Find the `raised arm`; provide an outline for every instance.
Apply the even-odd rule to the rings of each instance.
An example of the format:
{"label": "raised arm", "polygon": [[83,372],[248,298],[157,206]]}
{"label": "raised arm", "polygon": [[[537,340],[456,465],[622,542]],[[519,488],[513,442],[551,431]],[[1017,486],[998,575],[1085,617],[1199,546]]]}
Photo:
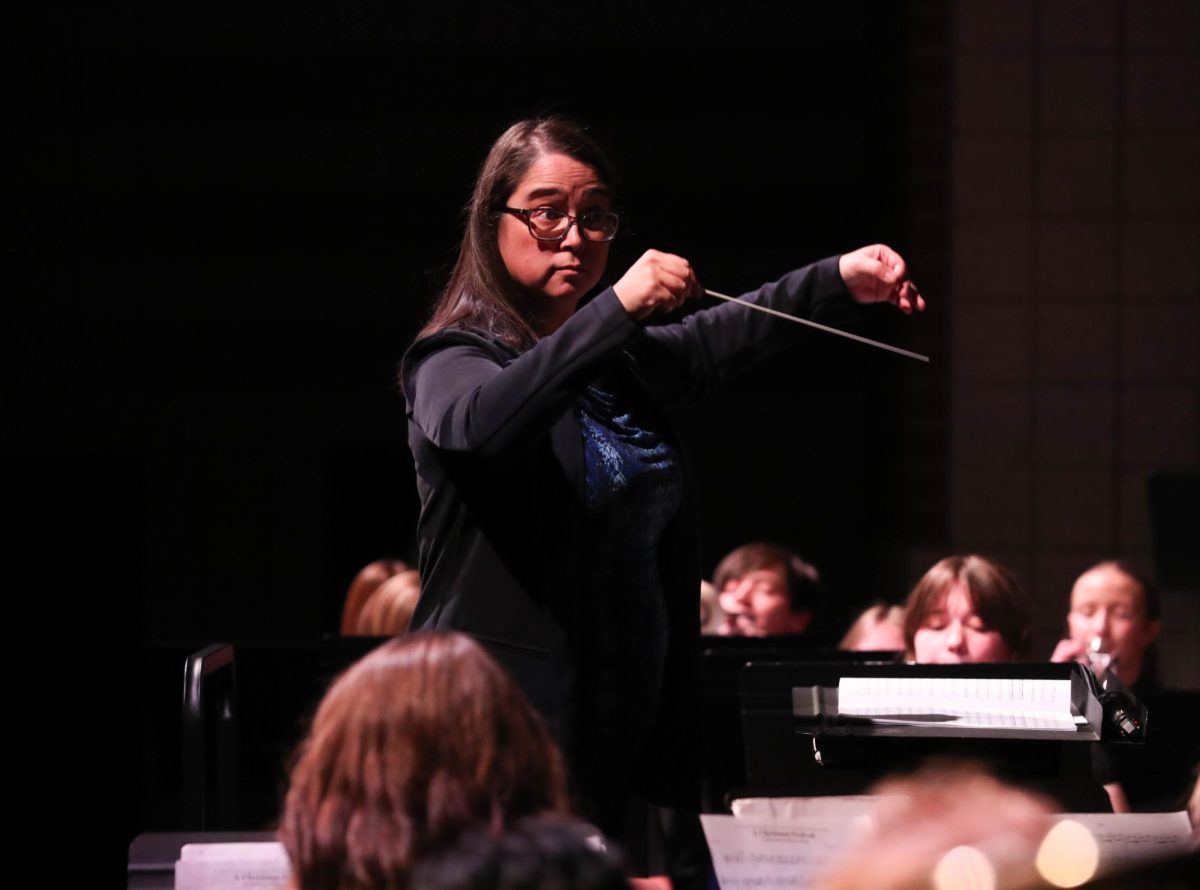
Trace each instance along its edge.
{"label": "raised arm", "polygon": [[[726,303],[693,314],[676,324],[650,328],[638,354],[646,369],[645,378],[661,400],[670,401],[696,397],[711,385],[729,378],[787,341],[796,328],[764,313],[753,312],[735,304]],[[923,310],[925,302],[909,278],[904,260],[886,245],[875,244],[803,267],[740,297],[744,300],[804,318],[816,317],[826,307],[856,303],[889,302],[906,313]]]}
{"label": "raised arm", "polygon": [[496,457],[547,428],[602,360],[638,334],[640,327],[611,290],[606,290],[526,352],[508,361],[500,347],[480,335],[459,331],[447,331],[414,344],[405,357],[401,374],[410,417],[436,447]]}
{"label": "raised arm", "polygon": [[[710,387],[729,378],[788,341],[796,326],[732,303],[723,303],[695,313],[677,323],[649,328],[637,349],[637,356],[644,370],[644,378],[659,399],[667,402],[695,398]],[[849,298],[837,268],[838,258],[833,257],[794,271],[749,293],[741,295],[741,299],[805,318],[812,318],[821,306]]]}

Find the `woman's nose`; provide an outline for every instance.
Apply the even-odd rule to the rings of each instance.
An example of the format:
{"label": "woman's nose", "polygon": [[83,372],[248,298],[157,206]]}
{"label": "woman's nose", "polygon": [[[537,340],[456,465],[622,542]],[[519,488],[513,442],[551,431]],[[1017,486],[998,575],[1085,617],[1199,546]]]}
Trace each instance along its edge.
{"label": "woman's nose", "polygon": [[580,230],[581,226],[577,219],[572,219],[560,242],[560,248],[577,249],[582,247],[585,241],[581,234]]}
{"label": "woman's nose", "polygon": [[963,650],[965,643],[965,636],[963,633],[961,625],[955,622],[947,627],[946,640],[946,645],[948,650],[957,652]]}

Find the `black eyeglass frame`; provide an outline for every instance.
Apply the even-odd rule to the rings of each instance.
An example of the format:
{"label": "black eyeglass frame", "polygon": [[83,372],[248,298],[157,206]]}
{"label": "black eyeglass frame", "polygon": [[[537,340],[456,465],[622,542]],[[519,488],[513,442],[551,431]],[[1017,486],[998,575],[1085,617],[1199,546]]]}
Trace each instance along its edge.
{"label": "black eyeglass frame", "polygon": [[[609,210],[605,211],[597,210],[587,211],[579,216],[575,216],[552,208],[517,208],[505,206],[500,206],[496,210],[522,218],[526,224],[532,237],[536,240],[549,242],[562,240],[570,231],[572,225],[577,226],[580,236],[586,241],[598,243],[607,243],[615,239],[620,223],[620,216],[617,212]],[[568,220],[568,224],[561,234],[550,236],[540,235],[534,230],[531,215],[536,212],[546,212],[559,213]],[[581,223],[582,216],[601,215],[610,216],[617,222],[612,233],[608,238],[591,238]]]}

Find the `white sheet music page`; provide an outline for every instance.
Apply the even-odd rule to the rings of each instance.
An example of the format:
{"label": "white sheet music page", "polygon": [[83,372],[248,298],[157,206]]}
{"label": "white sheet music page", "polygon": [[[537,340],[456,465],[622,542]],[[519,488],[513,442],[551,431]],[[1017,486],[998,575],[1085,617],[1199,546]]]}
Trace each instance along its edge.
{"label": "white sheet music page", "polygon": [[920,724],[934,717],[951,718],[954,725],[987,728],[1016,728],[1072,731],[1079,721],[1071,710],[1071,679],[1000,678],[921,676],[871,677],[841,677],[838,690],[838,710],[841,715],[866,717],[875,720]]}
{"label": "white sheet music page", "polygon": [[1057,818],[1061,820],[1069,819],[1085,826],[1097,842],[1100,853],[1099,869],[1101,873],[1124,868],[1146,861],[1184,853],[1189,849],[1191,842],[1191,825],[1186,811],[1168,813],[1151,813],[1099,814],[1093,813],[1065,814]]}
{"label": "white sheet music page", "polygon": [[735,817],[744,818],[788,819],[803,817],[823,817],[850,818],[871,816],[883,800],[902,799],[891,795],[860,794],[856,795],[836,795],[813,797],[768,797],[738,798],[731,801],[730,807]]}
{"label": "white sheet music page", "polygon": [[[701,820],[713,859],[715,872],[722,890],[745,890],[761,888],[805,888],[836,863],[840,856],[870,828],[868,812],[885,798],[879,796],[857,795],[831,798],[750,798],[735,802],[735,810],[743,816],[701,815]],[[1085,828],[1096,842],[1099,874],[1126,868],[1148,861],[1183,853],[1190,848],[1191,827],[1186,812],[1119,814],[1059,814],[1053,818],[1058,821],[1072,820]]]}
{"label": "white sheet music page", "polygon": [[290,864],[284,847],[275,841],[254,843],[188,844],[183,846],[175,868],[175,890],[270,890],[280,890],[286,886],[290,878]]}
{"label": "white sheet music page", "polygon": [[718,815],[700,815],[710,850],[718,883],[722,890],[743,890],[767,888],[807,888],[866,827],[865,819],[832,817],[799,817],[787,819],[752,818]]}

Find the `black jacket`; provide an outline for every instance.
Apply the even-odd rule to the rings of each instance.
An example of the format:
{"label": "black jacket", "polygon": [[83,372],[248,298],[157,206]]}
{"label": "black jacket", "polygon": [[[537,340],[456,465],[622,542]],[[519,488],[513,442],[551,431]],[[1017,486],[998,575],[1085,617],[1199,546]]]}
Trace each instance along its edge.
{"label": "black jacket", "polygon": [[[694,398],[786,340],[796,326],[740,306],[724,304],[694,314],[675,324],[645,328],[626,313],[610,288],[582,307],[555,332],[519,355],[485,333],[451,328],[416,342],[404,358],[401,371],[422,508],[418,528],[422,592],[411,626],[465,631],[481,642],[510,670],[563,744],[577,779],[585,785],[605,781],[604,752],[587,750],[587,702],[576,700],[582,674],[598,667],[577,660],[590,631],[574,609],[586,580],[582,577],[584,458],[574,399],[607,362],[620,362],[632,376],[640,396],[659,407]],[[656,721],[629,782],[658,803],[687,804],[695,795],[699,564],[695,510],[689,483],[680,511],[661,543],[659,564],[666,601],[668,634],[666,664]],[[808,318],[827,301],[847,297],[834,257],[795,271],[743,298]],[[660,430],[678,447],[662,414]]]}

